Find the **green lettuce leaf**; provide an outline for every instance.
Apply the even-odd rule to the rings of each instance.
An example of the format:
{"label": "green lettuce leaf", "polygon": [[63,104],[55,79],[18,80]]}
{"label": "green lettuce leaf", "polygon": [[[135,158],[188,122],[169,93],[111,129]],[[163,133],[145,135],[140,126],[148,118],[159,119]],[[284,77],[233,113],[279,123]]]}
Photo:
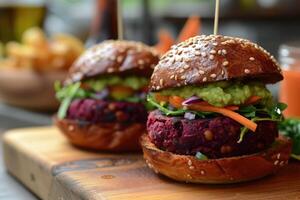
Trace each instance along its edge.
{"label": "green lettuce leaf", "polygon": [[300,160],[300,119],[293,118],[289,118],[284,120],[278,125],[280,133],[281,134],[290,138],[291,138],[292,142],[293,142],[292,153],[292,157],[296,159]]}

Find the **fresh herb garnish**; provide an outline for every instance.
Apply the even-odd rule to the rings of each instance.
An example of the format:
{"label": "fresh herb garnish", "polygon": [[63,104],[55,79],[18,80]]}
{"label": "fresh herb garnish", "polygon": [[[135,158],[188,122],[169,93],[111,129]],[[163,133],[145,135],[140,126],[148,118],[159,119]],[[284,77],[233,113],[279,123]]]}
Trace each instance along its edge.
{"label": "fresh herb garnish", "polygon": [[147,96],[147,101],[162,112],[166,115],[169,116],[177,116],[184,115],[187,111],[195,114],[199,117],[202,118],[206,118],[206,117],[214,115],[214,113],[208,112],[203,112],[188,110],[184,108],[180,109],[172,110],[168,107],[168,104],[166,104],[162,105],[156,102],[151,94]]}
{"label": "fresh herb garnish", "polygon": [[[54,86],[56,93],[56,98],[61,102],[60,107],[58,111],[58,118],[62,119],[66,117],[67,113],[67,111],[73,99],[84,99],[86,98],[99,99],[99,97],[97,97],[97,93],[96,89],[101,91],[105,89],[105,84],[110,83],[108,84],[113,84],[118,83],[122,80],[120,78],[116,78],[111,80],[108,83],[106,79],[100,80],[99,81],[93,80],[87,81],[83,83],[79,82],[64,86],[62,86],[60,82],[55,82]],[[126,77],[124,82],[128,85],[131,83],[132,84],[132,88],[138,88],[144,85],[146,81],[144,80],[145,78]],[[145,99],[141,97],[137,96],[130,96],[128,97],[123,97],[119,99],[116,99],[112,97],[111,98],[115,100],[136,103],[142,103],[146,104]],[[82,87],[82,85],[86,85],[88,81],[93,87],[88,87],[88,89]]]}
{"label": "fresh herb garnish", "polygon": [[293,143],[292,152],[292,157],[298,160],[300,160],[300,119],[290,118],[288,119],[286,119],[280,123],[278,127],[279,127],[280,134],[281,134],[288,137],[292,139]]}
{"label": "fresh herb garnish", "polygon": [[[251,119],[251,121],[255,122],[262,121],[272,121],[281,122],[283,119],[282,111],[285,109],[286,109],[287,105],[283,103],[277,103],[267,108],[268,107],[262,108],[257,108],[254,106],[253,105],[241,107],[238,111],[238,112],[247,117]],[[242,142],[245,135],[248,131],[248,128],[242,126],[240,136],[238,142],[239,143],[241,143]],[[268,117],[257,117],[257,113],[266,115]]]}
{"label": "fresh herb garnish", "polygon": [[208,160],[208,157],[202,153],[201,152],[197,152],[195,156],[197,159],[202,160]]}
{"label": "fresh herb garnish", "polygon": [[[78,92],[78,91],[80,88],[81,83],[79,82],[76,83],[65,87],[57,92],[57,98],[61,100],[62,101],[58,111],[58,118],[61,119],[65,118],[67,111],[71,102],[75,97]],[[56,89],[59,89],[60,87],[56,82]]]}

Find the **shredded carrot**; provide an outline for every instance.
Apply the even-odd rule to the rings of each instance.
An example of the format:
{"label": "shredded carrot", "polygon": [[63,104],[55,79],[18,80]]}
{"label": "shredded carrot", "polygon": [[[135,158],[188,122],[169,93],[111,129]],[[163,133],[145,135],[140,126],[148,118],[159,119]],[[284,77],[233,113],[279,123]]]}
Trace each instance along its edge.
{"label": "shredded carrot", "polygon": [[261,97],[259,96],[250,96],[252,97],[248,98],[244,104],[247,105],[253,104],[259,101],[260,99],[261,101]]}
{"label": "shredded carrot", "polygon": [[157,92],[154,96],[155,100],[158,102],[168,102],[169,100],[169,96],[165,96],[158,93]]}
{"label": "shredded carrot", "polygon": [[234,111],[239,110],[239,106],[229,105],[231,106],[225,106],[226,109]]}
{"label": "shredded carrot", "polygon": [[177,96],[170,96],[169,98],[169,102],[173,107],[178,108],[182,108],[182,103],[184,100],[184,98]]}
{"label": "shredded carrot", "polygon": [[190,16],[185,24],[183,29],[181,31],[177,39],[177,42],[181,42],[186,40],[191,37],[193,37],[199,34],[201,31],[200,32],[201,26],[201,21],[199,16]]}
{"label": "shredded carrot", "polygon": [[231,110],[225,108],[221,108],[207,105],[203,105],[193,104],[189,106],[188,107],[194,110],[202,111],[207,112],[212,112],[219,113],[232,119],[233,119],[246,127],[254,132],[256,130],[257,126],[257,124],[241,115]]}
{"label": "shredded carrot", "polygon": [[[234,111],[239,109],[239,106],[231,105],[227,106],[225,106],[226,109],[233,110]],[[214,106],[205,101],[202,101],[195,104],[199,105],[208,106]]]}
{"label": "shredded carrot", "polygon": [[163,29],[158,32],[158,38],[159,42],[155,45],[156,50],[160,53],[163,54],[169,50],[170,48],[175,42],[172,36],[169,31],[168,31],[164,29]]}

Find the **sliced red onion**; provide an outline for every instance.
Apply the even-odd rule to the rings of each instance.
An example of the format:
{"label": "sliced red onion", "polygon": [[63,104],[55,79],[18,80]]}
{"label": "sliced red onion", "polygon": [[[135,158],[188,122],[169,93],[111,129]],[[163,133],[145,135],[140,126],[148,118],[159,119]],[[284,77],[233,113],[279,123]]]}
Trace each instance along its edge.
{"label": "sliced red onion", "polygon": [[184,117],[186,119],[192,120],[195,119],[196,115],[193,113],[189,112],[185,112]]}
{"label": "sliced red onion", "polygon": [[108,89],[103,89],[102,91],[98,92],[93,95],[93,98],[97,99],[101,99],[99,100],[106,98],[109,94],[109,93]]}
{"label": "sliced red onion", "polygon": [[182,105],[185,106],[195,103],[198,103],[202,101],[199,97],[195,96],[193,96],[189,98],[182,102]]}

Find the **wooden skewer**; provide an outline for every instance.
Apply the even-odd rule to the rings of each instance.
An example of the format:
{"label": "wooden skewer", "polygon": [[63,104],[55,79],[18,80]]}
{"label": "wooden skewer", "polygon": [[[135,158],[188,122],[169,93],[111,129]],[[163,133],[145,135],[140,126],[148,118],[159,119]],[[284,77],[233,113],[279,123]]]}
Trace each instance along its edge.
{"label": "wooden skewer", "polygon": [[118,0],[117,3],[117,21],[118,25],[117,23],[118,29],[118,38],[119,40],[123,40],[123,26],[122,13],[122,9],[121,0]]}
{"label": "wooden skewer", "polygon": [[214,35],[217,35],[218,33],[218,29],[219,15],[219,3],[220,5],[219,0],[216,0],[215,8],[215,12],[214,25]]}

